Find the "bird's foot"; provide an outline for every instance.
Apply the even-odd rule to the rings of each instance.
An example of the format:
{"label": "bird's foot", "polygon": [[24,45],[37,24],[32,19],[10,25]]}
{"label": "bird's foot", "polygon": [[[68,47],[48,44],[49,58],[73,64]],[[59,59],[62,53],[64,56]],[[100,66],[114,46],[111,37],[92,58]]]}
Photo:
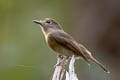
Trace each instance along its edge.
{"label": "bird's foot", "polygon": [[58,66],[62,66],[67,59],[69,59],[69,57],[67,56],[57,55],[57,58],[60,60],[57,62],[58,63],[54,65],[54,67]]}
{"label": "bird's foot", "polygon": [[58,59],[59,58],[61,59],[65,58],[61,55],[59,54],[58,53],[56,58]]}

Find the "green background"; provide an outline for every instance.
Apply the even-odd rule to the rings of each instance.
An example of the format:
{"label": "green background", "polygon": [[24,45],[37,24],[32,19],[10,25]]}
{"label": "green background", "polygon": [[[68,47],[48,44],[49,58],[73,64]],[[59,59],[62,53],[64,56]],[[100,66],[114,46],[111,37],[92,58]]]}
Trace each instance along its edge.
{"label": "green background", "polygon": [[[85,44],[98,60],[107,66],[111,71],[113,70],[113,74],[108,74],[104,73],[102,69],[98,67],[93,63],[90,64],[93,64],[89,67],[85,62],[81,60],[77,60],[75,66],[76,64],[76,71],[80,80],[115,80],[117,76],[114,77],[115,74],[117,74],[117,70],[116,73],[113,69],[114,69],[114,65],[110,64],[110,63],[113,58],[105,58],[110,56],[104,55],[105,51],[99,50],[95,48],[93,43],[89,42],[89,38],[84,38],[84,32],[85,34],[90,36],[92,31],[90,32],[86,32],[84,28],[82,26],[88,26],[86,25],[80,25],[81,27],[74,27],[79,25],[78,19],[79,18],[84,21],[80,22],[82,23],[90,25],[89,20],[91,21],[93,20],[88,19],[88,21],[84,19],[85,18],[80,15],[86,15],[82,13],[86,13],[90,14],[85,6],[89,3],[92,5],[90,1],[85,0],[85,1],[81,0],[80,7],[78,1],[80,0],[0,0],[0,80],[51,80],[49,79],[53,77],[52,76],[54,69],[53,67],[56,63],[56,54],[49,48],[47,46],[41,29],[40,26],[32,22],[32,20],[37,19],[39,20],[48,17],[55,19],[61,24],[65,31],[69,33],[71,35],[78,41]],[[81,30],[80,32],[82,36],[82,38],[78,38],[80,37],[77,30]],[[95,40],[91,36],[90,41]],[[85,16],[88,18],[93,18],[90,16]],[[92,34],[97,34],[97,31],[93,31],[96,32]],[[90,9],[90,13],[94,10]],[[93,30],[92,28],[88,30]],[[96,6],[92,6],[95,7],[96,9]],[[102,15],[97,15],[100,16]],[[112,75],[113,77],[110,76]]]}

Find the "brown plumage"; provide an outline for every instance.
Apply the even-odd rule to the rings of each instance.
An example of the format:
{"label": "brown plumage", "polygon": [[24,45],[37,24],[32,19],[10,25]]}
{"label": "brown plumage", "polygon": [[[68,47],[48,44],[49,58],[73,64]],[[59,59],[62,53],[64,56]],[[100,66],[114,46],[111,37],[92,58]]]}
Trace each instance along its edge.
{"label": "brown plumage", "polygon": [[100,66],[105,72],[109,73],[109,70],[108,72],[107,68],[104,67],[104,65],[97,61],[91,54],[84,46],[80,44],[76,41],[68,34],[65,32],[64,31],[61,27],[55,20],[48,18],[47,18],[42,21],[34,20],[34,22],[40,24],[43,32],[45,36],[46,41],[49,47],[54,51],[60,54],[60,55],[69,56],[67,57],[74,55],[77,57],[82,57],[85,61],[89,63],[89,59],[90,60],[94,62]]}

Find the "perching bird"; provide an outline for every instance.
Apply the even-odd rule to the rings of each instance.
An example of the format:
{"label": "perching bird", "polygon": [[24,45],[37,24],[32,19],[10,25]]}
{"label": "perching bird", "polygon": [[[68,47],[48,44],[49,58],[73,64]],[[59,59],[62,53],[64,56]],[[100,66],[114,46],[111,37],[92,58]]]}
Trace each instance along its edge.
{"label": "perching bird", "polygon": [[89,63],[89,59],[90,60],[94,62],[100,66],[105,72],[109,73],[109,72],[105,66],[95,59],[91,54],[84,46],[80,44],[76,41],[68,34],[65,32],[64,31],[58,22],[57,23],[54,19],[48,18],[43,19],[45,20],[34,20],[32,21],[38,24],[40,24],[41,27],[45,37],[47,43],[50,48],[54,51],[60,54],[61,55],[69,57],[73,55],[75,55],[77,57],[82,57],[85,61]]}

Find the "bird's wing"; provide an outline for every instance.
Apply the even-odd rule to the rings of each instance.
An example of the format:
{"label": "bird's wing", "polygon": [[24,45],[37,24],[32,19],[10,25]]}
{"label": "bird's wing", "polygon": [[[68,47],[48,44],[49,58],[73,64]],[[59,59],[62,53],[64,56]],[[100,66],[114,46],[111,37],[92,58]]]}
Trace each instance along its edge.
{"label": "bird's wing", "polygon": [[87,58],[83,53],[84,52],[80,52],[82,51],[81,48],[80,48],[78,43],[70,36],[66,33],[64,32],[56,32],[54,35],[54,33],[51,35],[54,40],[62,46],[72,51],[73,51],[75,56],[81,56],[85,61],[89,63],[88,59]]}

